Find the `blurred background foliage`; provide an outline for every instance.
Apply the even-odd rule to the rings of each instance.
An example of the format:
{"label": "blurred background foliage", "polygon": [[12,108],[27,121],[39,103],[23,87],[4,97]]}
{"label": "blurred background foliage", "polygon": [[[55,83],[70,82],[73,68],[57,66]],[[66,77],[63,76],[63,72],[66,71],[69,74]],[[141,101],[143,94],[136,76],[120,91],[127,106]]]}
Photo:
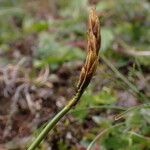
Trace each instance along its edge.
{"label": "blurred background foliage", "polygon": [[[29,78],[32,82],[38,75],[39,71],[44,69],[48,65],[50,69],[50,74],[48,78],[54,87],[49,89],[39,89],[38,94],[42,90],[53,91],[52,96],[47,96],[45,102],[47,105],[47,112],[40,116],[46,117],[45,121],[39,123],[37,127],[41,126],[59,110],[64,106],[73,93],[80,69],[86,56],[87,20],[89,10],[92,5],[95,5],[101,24],[101,31],[102,41],[100,55],[100,64],[98,70],[92,83],[76,108],[68,116],[67,121],[62,121],[63,126],[59,125],[55,132],[48,136],[47,140],[41,144],[41,150],[48,149],[57,150],[74,150],[78,149],[82,150],[86,149],[100,131],[107,130],[105,134],[98,138],[91,149],[96,150],[150,150],[150,112],[148,102],[150,95],[150,4],[150,0],[0,0],[0,67],[4,68],[11,64],[15,65],[24,58],[28,60],[27,65],[22,67],[24,74],[29,69]],[[0,142],[5,149],[24,149],[30,143],[25,141],[25,144],[19,144],[14,139],[19,136],[16,133],[15,136],[11,134],[9,138],[4,136],[0,137]],[[115,121],[114,116],[129,109],[129,107],[134,108],[122,116],[120,120]],[[7,127],[7,124],[1,123],[1,130]],[[13,126],[10,132],[19,132]],[[113,126],[119,123],[124,123],[117,127]],[[54,99],[53,107],[49,102]],[[1,97],[5,99],[3,92],[1,92]],[[39,133],[35,127],[32,131]],[[35,101],[40,100],[35,95]],[[40,107],[40,114],[44,111]],[[39,88],[39,84],[34,87]],[[32,87],[30,92],[31,94],[33,90]],[[53,115],[48,116],[49,112]],[[28,135],[32,136],[31,131]],[[3,116],[2,112],[0,115]]]}

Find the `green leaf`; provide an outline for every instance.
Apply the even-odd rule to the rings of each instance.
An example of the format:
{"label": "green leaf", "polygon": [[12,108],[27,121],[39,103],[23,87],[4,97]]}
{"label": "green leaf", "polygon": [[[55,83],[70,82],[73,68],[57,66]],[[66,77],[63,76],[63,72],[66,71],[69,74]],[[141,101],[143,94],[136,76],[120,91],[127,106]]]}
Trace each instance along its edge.
{"label": "green leaf", "polygon": [[101,31],[101,37],[102,41],[101,48],[102,51],[106,51],[108,48],[112,47],[112,43],[114,39],[114,35],[112,31],[110,30],[112,29],[106,28],[102,28]]}
{"label": "green leaf", "polygon": [[111,89],[104,87],[102,91],[97,95],[94,95],[93,97],[93,101],[94,99],[95,103],[100,104],[112,104],[116,102],[117,100],[117,99],[114,94],[111,90]]}
{"label": "green leaf", "polygon": [[54,36],[52,36],[49,34],[45,32],[41,32],[39,35],[39,45],[37,49],[37,56],[38,60],[34,62],[36,67],[41,67],[46,65],[47,64],[51,64],[49,65],[53,68],[57,68],[59,63],[60,64],[63,63],[67,61],[72,61],[82,59],[82,61],[85,57],[85,53],[78,48],[73,47],[65,45],[65,44],[56,41]]}
{"label": "green leaf", "polygon": [[30,33],[35,32],[40,32],[46,30],[48,30],[49,26],[49,23],[46,21],[35,21],[34,19],[30,18],[26,18],[25,20],[24,18],[23,27],[24,32]]}

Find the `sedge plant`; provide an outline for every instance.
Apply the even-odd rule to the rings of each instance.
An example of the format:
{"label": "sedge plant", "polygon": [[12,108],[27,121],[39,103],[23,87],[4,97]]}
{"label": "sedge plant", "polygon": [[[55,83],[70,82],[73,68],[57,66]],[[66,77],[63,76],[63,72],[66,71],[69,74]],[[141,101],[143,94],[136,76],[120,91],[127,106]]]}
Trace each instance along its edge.
{"label": "sedge plant", "polygon": [[89,15],[88,28],[88,34],[87,51],[87,55],[85,63],[81,70],[79,80],[77,86],[77,91],[75,95],[69,102],[59,113],[55,115],[53,119],[49,121],[45,127],[38,136],[29,147],[28,150],[34,150],[41,142],[47,135],[55,126],[60,120],[62,117],[66,115],[68,111],[72,109],[78,102],[83,94],[85,90],[89,84],[95,72],[98,65],[99,59],[99,51],[101,44],[100,28],[100,24],[98,16],[97,16],[95,8],[92,8],[90,11]]}

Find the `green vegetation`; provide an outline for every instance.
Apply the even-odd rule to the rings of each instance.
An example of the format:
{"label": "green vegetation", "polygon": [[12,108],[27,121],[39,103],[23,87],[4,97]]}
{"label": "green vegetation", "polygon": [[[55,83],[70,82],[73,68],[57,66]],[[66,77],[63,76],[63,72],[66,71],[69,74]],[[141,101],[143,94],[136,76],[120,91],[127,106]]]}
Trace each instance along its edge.
{"label": "green vegetation", "polygon": [[101,22],[102,47],[100,53],[101,58],[99,66],[90,86],[87,89],[77,107],[70,112],[54,129],[41,144],[38,149],[43,150],[51,149],[54,150],[83,150],[88,148],[88,150],[150,150],[150,106],[149,102],[150,96],[150,32],[150,4],[149,0],[65,0],[41,0],[37,1],[19,0],[1,0],[0,5],[0,98],[0,149],[25,149],[30,145],[32,140],[40,133],[46,122],[52,118],[57,112],[63,108],[68,101],[74,94],[76,90],[76,85],[83,62],[86,56],[86,44],[87,18],[89,9],[94,2]]}

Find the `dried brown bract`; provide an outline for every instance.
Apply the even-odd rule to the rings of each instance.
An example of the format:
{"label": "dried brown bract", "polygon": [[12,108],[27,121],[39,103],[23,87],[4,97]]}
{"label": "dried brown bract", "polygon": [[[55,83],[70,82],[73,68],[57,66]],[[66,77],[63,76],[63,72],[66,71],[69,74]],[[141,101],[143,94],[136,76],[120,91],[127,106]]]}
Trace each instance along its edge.
{"label": "dried brown bract", "polygon": [[90,12],[89,18],[88,29],[88,40],[87,51],[87,55],[85,63],[83,67],[82,68],[80,75],[79,81],[77,86],[78,90],[84,91],[84,90],[88,85],[89,84],[92,77],[96,70],[98,64],[99,56],[99,51],[101,43],[100,29],[100,25],[98,16],[97,16],[95,8],[92,8]]}

